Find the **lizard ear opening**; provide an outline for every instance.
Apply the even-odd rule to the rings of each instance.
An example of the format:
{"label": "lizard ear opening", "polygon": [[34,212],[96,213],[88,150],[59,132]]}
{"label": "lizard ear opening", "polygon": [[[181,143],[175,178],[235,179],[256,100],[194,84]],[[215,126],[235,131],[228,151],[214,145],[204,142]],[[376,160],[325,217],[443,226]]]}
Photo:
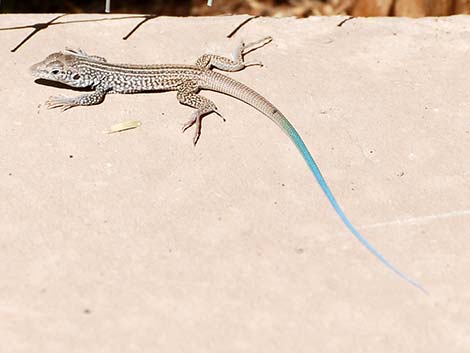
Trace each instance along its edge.
{"label": "lizard ear opening", "polygon": [[77,80],[79,80],[81,76],[79,75],[81,74],[75,73],[72,77],[72,79]]}

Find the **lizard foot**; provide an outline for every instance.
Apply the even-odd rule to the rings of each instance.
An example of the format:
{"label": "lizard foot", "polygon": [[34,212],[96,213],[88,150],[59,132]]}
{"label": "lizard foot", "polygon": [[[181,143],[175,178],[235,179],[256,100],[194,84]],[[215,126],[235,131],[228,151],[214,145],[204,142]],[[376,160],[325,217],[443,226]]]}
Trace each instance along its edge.
{"label": "lizard foot", "polygon": [[196,128],[195,133],[193,138],[193,142],[194,146],[196,145],[201,133],[201,127],[202,115],[199,111],[195,111],[192,115],[190,120],[189,120],[183,125],[182,132],[184,133],[186,130],[196,124]]}
{"label": "lizard foot", "polygon": [[76,106],[76,104],[74,98],[69,97],[62,95],[58,96],[51,96],[46,102],[46,107],[49,109],[60,108],[62,112],[63,111],[67,110],[75,106]]}
{"label": "lizard foot", "polygon": [[244,62],[244,66],[246,67],[251,66],[258,66],[262,67],[264,66],[262,62],[260,61],[252,61],[248,62]]}
{"label": "lizard foot", "polygon": [[263,38],[254,42],[246,44],[242,42],[242,46],[241,51],[242,49],[242,55],[245,55],[252,51],[253,51],[262,47],[271,42],[274,39],[270,36]]}
{"label": "lizard foot", "polygon": [[[183,126],[182,131],[183,133],[189,128],[195,125],[195,133],[193,138],[193,142],[194,146],[196,145],[201,135],[202,119],[205,114],[200,112],[201,111],[196,110],[192,115],[190,120],[187,121]],[[224,123],[226,120],[216,108],[213,112],[223,119]]]}

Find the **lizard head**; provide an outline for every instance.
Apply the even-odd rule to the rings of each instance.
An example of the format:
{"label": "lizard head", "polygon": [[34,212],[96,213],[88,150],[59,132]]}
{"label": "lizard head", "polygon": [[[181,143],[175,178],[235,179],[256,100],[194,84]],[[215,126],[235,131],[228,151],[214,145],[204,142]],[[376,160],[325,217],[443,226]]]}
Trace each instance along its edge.
{"label": "lizard head", "polygon": [[86,87],[90,85],[88,81],[84,79],[83,75],[79,72],[77,64],[78,62],[77,56],[66,51],[51,54],[42,61],[30,67],[30,73],[35,77],[47,80],[63,83],[73,87]]}

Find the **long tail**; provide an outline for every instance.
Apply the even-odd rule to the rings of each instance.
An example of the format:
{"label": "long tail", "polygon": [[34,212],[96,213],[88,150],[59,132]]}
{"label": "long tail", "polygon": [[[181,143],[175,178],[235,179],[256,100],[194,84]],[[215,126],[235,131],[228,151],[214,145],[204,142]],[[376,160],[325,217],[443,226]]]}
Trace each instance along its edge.
{"label": "long tail", "polygon": [[274,122],[287,134],[298,149],[330,203],[345,225],[358,240],[380,261],[387,267],[410,284],[427,294],[427,291],[414,280],[400,271],[389,261],[374,247],[361,234],[351,223],[339,205],[321,173],[319,168],[302,139],[296,130],[283,114],[273,105],[269,101],[253,90],[245,85],[229,77],[213,71],[209,71],[207,75],[211,78],[203,81],[202,89],[207,89],[223,93],[238,99],[254,107]]}

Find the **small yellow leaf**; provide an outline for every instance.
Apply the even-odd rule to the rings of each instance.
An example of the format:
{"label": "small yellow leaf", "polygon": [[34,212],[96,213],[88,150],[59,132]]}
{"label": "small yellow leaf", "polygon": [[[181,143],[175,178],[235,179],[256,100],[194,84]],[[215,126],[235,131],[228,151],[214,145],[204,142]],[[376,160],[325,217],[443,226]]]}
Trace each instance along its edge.
{"label": "small yellow leaf", "polygon": [[133,121],[129,121],[123,122],[113,125],[108,129],[103,131],[103,133],[108,134],[110,134],[136,128],[141,126],[142,125],[141,121],[135,120],[131,120]]}

